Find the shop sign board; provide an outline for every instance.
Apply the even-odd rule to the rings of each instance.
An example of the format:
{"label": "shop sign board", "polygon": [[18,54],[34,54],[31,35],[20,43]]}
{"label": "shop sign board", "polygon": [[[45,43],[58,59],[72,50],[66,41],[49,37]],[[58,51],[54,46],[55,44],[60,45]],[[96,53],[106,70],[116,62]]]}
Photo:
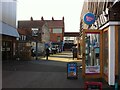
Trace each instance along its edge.
{"label": "shop sign board", "polygon": [[69,62],[68,64],[67,62],[67,78],[73,78],[77,79],[77,63],[73,62]]}
{"label": "shop sign board", "polygon": [[93,24],[95,21],[95,15],[93,13],[89,12],[90,13],[85,14],[83,19],[86,24],[89,25]]}

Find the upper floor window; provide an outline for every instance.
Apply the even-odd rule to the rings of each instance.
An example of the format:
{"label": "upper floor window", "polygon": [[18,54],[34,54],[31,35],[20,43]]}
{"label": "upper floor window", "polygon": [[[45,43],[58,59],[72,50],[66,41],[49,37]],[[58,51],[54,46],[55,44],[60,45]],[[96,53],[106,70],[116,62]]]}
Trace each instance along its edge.
{"label": "upper floor window", "polygon": [[26,40],[26,36],[24,35],[20,35],[19,41],[20,40],[25,41]]}
{"label": "upper floor window", "polygon": [[53,33],[62,33],[62,28],[53,28]]}

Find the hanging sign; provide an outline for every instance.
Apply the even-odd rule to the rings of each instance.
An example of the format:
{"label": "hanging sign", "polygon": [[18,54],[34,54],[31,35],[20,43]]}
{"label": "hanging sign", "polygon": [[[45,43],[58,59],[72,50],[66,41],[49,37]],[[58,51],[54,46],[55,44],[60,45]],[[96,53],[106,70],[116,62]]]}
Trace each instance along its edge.
{"label": "hanging sign", "polygon": [[94,14],[89,12],[90,13],[85,14],[83,19],[86,24],[89,25],[93,24],[95,21],[95,15]]}

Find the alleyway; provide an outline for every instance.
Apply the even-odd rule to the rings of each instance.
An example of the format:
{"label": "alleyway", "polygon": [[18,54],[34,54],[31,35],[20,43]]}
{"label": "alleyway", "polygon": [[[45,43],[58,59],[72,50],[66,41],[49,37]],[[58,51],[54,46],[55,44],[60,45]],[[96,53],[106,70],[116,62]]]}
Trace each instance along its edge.
{"label": "alleyway", "polygon": [[45,60],[45,58],[41,58],[41,60],[23,61],[17,61],[9,63],[3,63],[3,88],[71,88],[80,88],[81,86],[81,81],[80,79],[76,80],[69,80],[65,79],[67,78],[66,70],[67,70],[66,66],[68,61],[73,61],[72,58],[72,56],[70,52],[64,52],[64,53],[52,55],[49,58],[49,60]]}
{"label": "alleyway", "polygon": [[[72,53],[70,52],[63,52],[58,54],[50,55],[49,60],[46,60],[43,56],[40,60],[40,57],[39,60],[25,61],[21,61],[7,62],[3,62],[3,66],[2,79],[3,88],[83,88],[85,80],[81,77],[81,72],[82,72],[80,68],[79,67],[78,74],[78,79],[74,80],[71,80],[67,79],[67,62],[73,62],[71,61],[77,62],[78,66],[82,65],[81,64],[81,60],[76,60],[78,59],[72,60]],[[105,89],[107,86],[108,88],[107,84],[104,84]]]}
{"label": "alleyway", "polygon": [[[54,54],[49,56],[49,60],[55,61],[66,62],[75,62],[82,63],[81,60],[77,60],[77,59],[76,57],[73,61],[72,56],[73,56],[71,51],[63,51],[65,52]],[[44,58],[42,58],[40,59],[46,60],[45,56]]]}

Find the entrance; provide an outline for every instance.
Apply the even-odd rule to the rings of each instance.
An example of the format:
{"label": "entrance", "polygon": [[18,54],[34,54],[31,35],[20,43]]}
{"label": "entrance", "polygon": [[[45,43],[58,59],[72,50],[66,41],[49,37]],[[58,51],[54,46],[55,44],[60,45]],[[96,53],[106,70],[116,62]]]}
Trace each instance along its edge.
{"label": "entrance", "polygon": [[102,77],[102,66],[101,68],[102,64],[102,58],[101,60],[102,56],[102,53],[101,55],[102,51],[102,31],[98,30],[84,30],[83,33],[83,59],[82,64],[83,68],[82,69],[82,73],[83,77],[94,78],[98,78]]}
{"label": "entrance", "polygon": [[12,47],[11,49],[12,45],[11,41],[3,41],[2,44],[2,60],[10,60],[12,57]]}
{"label": "entrance", "polygon": [[118,49],[118,56],[117,54],[118,59],[117,57],[118,62],[118,66],[117,64],[116,66],[118,73],[118,82],[120,86],[120,25],[118,28],[117,34],[119,35],[115,35],[119,37],[117,37],[118,39],[118,46],[116,47],[119,47],[115,49],[117,49],[116,52]]}

